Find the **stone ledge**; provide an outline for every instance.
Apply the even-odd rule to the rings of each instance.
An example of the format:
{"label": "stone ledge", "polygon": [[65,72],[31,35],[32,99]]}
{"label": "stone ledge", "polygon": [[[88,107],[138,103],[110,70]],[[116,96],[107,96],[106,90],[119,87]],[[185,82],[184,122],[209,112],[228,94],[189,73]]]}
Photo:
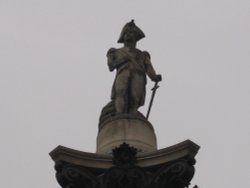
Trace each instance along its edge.
{"label": "stone ledge", "polygon": [[186,140],[184,141],[179,143],[153,152],[150,152],[138,155],[138,165],[143,167],[156,165],[169,162],[175,160],[186,157],[194,158],[198,152],[200,148],[201,147],[190,140]]}
{"label": "stone ledge", "polygon": [[[157,165],[164,163],[170,162],[181,158],[188,157],[194,158],[198,151],[200,147],[196,144],[190,140],[187,140],[172,146],[152,152],[140,154],[138,156],[138,166],[147,167]],[[103,168],[107,169],[113,166],[112,161],[112,157],[110,156],[99,154],[80,151],[69,148],[63,146],[59,146],[49,153],[51,157],[55,162],[60,161],[64,161],[73,164],[86,167],[97,168]]]}

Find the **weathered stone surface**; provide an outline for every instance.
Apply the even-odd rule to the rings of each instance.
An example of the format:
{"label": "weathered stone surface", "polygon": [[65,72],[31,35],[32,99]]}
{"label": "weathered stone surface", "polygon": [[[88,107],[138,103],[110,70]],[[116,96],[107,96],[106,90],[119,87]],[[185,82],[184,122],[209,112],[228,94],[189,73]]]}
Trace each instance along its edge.
{"label": "weathered stone surface", "polygon": [[[125,45],[121,48],[110,48],[107,53],[107,63],[110,71],[116,70],[116,74],[114,82],[112,89],[111,98],[113,106],[112,107],[115,111],[116,114],[130,114],[137,115],[139,107],[144,105],[146,92],[147,75],[153,82],[158,82],[162,80],[161,75],[156,73],[151,62],[149,53],[145,51],[142,51],[136,48],[136,45],[139,40],[145,37],[143,31],[134,23],[134,19],[132,21],[126,24],[122,30],[120,37],[118,42]],[[106,112],[104,111],[109,111],[110,103],[104,107],[102,117]]]}
{"label": "weathered stone surface", "polygon": [[127,116],[123,115],[118,118],[116,118],[107,122],[103,126],[99,131],[97,138],[97,153],[104,154],[111,154],[112,150],[116,147],[125,142],[134,147],[140,152],[144,152],[143,153],[157,150],[157,145],[156,136],[153,128],[151,124],[146,119],[138,118],[131,116]]}

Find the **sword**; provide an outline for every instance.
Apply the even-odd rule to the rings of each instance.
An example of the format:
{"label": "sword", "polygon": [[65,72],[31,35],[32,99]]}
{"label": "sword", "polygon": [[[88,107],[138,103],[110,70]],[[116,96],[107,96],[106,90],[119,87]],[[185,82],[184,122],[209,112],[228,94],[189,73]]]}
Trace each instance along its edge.
{"label": "sword", "polygon": [[152,106],[156,91],[160,86],[158,84],[159,81],[156,81],[154,87],[150,90],[152,90],[152,93],[150,101],[149,106],[146,117],[146,119],[148,119]]}

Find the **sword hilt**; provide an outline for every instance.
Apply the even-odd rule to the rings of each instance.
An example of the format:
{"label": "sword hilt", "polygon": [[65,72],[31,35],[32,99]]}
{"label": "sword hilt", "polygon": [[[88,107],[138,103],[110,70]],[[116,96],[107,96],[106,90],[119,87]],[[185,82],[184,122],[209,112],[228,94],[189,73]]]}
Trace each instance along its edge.
{"label": "sword hilt", "polygon": [[152,91],[157,90],[160,86],[159,87],[158,82],[155,82],[155,86],[151,89]]}

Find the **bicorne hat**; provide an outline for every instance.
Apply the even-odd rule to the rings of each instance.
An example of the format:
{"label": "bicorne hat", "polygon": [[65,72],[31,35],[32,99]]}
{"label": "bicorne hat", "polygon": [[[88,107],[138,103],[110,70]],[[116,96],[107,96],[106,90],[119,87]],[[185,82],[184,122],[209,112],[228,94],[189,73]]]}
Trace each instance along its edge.
{"label": "bicorne hat", "polygon": [[135,25],[134,20],[131,20],[131,22],[126,23],[121,32],[120,36],[118,40],[118,43],[124,43],[124,37],[125,33],[129,31],[133,31],[136,35],[136,41],[138,41],[143,38],[145,37],[145,35],[141,29],[137,26]]}

